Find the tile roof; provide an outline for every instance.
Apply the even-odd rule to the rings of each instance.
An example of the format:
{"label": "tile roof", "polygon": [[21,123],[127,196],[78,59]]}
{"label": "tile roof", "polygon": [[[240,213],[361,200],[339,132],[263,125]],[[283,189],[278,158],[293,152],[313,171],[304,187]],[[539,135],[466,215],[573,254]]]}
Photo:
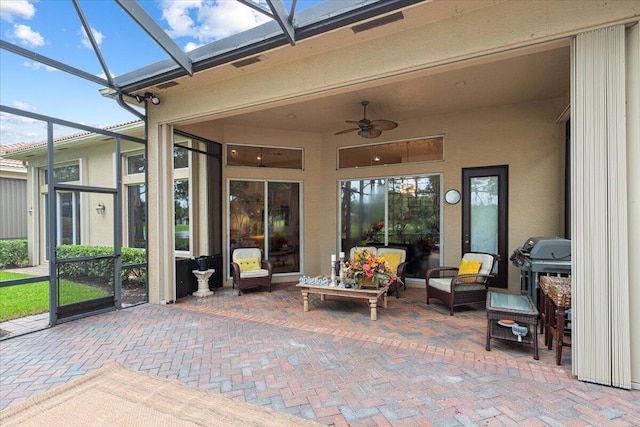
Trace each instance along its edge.
{"label": "tile roof", "polygon": [[26,168],[22,161],[20,160],[5,159],[4,156],[5,153],[10,151],[18,145],[23,145],[21,144],[16,144],[8,146],[0,145],[0,168],[5,169],[26,170]]}
{"label": "tile roof", "polygon": [[[0,154],[20,152],[30,149],[47,146],[47,140],[42,141],[19,143],[7,146],[0,146],[4,151],[0,152]],[[65,141],[67,141],[93,134],[93,132],[85,131],[77,133],[54,138],[54,144]],[[112,130],[139,123],[142,124],[143,120],[134,120],[127,122],[101,127],[102,130]]]}

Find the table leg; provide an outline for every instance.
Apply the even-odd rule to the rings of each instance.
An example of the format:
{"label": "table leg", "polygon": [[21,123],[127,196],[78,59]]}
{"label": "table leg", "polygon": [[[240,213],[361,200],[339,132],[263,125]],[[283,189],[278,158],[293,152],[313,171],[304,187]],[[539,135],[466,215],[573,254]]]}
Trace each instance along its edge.
{"label": "table leg", "polygon": [[485,347],[486,351],[490,351],[490,341],[491,335],[490,331],[492,320],[488,319],[487,322],[487,330],[486,341],[486,345]]}
{"label": "table leg", "polygon": [[320,294],[320,301],[325,301],[326,296],[324,295],[326,294]]}
{"label": "table leg", "polygon": [[561,366],[561,360],[563,343],[564,339],[565,317],[565,307],[561,306],[557,307],[558,312],[556,329],[556,333],[557,337],[556,338],[557,342],[556,353],[556,364]]}
{"label": "table leg", "polygon": [[386,292],[383,296],[383,306],[385,309],[388,308],[387,303],[387,294]]}
{"label": "table leg", "polygon": [[371,320],[377,320],[377,298],[369,298],[369,303],[371,311]]}
{"label": "table leg", "polygon": [[535,360],[539,360],[538,343],[538,325],[537,321],[534,325],[534,334],[533,338],[534,352],[534,358]]}
{"label": "table leg", "polygon": [[543,307],[545,320],[544,325],[545,343],[549,351],[552,347],[553,338],[550,333],[550,327],[555,327],[555,305],[550,297],[545,297],[545,307]]}
{"label": "table leg", "polygon": [[303,310],[304,312],[308,312],[309,310],[309,293],[307,292],[302,292],[303,300]]}

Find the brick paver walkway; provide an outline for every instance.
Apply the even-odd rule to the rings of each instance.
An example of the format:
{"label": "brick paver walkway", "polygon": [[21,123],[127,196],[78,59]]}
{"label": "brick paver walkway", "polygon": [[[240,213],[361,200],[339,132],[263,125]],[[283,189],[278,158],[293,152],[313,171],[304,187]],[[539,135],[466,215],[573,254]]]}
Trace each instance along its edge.
{"label": "brick paver walkway", "polygon": [[541,347],[539,361],[533,360],[531,346],[492,341],[492,352],[484,351],[486,319],[483,307],[456,310],[456,316],[448,316],[445,306],[424,303],[424,290],[410,289],[399,299],[389,298],[389,309],[379,309],[379,321],[370,321],[368,307],[360,301],[332,299],[324,302],[312,297],[310,312],[303,313],[300,292],[291,285],[277,285],[273,292],[247,292],[240,298],[232,289],[217,290],[213,296],[201,299],[187,297],[172,305],[143,305],[62,324],[53,328],[0,342],[0,409],[118,360],[130,368],[181,381],[191,386],[223,393],[233,398],[263,405],[335,426],[402,426],[603,425],[640,425],[640,393],[580,382],[571,376],[570,353],[565,356],[561,367],[554,365],[554,352]]}

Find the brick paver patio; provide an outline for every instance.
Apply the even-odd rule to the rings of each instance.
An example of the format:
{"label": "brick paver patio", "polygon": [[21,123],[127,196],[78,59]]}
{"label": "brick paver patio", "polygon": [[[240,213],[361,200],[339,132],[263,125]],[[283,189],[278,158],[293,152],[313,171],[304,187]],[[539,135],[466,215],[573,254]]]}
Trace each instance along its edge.
{"label": "brick paver patio", "polygon": [[541,345],[539,362],[532,359],[531,345],[492,341],[492,352],[485,352],[486,316],[483,307],[460,308],[452,318],[441,304],[425,305],[423,289],[408,289],[400,299],[389,298],[389,309],[380,309],[377,322],[369,319],[369,308],[360,301],[333,299],[324,302],[312,297],[310,312],[303,312],[301,294],[292,284],[275,286],[273,292],[247,292],[241,298],[231,288],[220,289],[208,298],[187,297],[172,305],[143,305],[62,324],[52,328],[0,342],[0,408],[6,407],[117,360],[130,368],[181,381],[191,386],[223,393],[233,398],[263,405],[335,426],[405,426],[600,425],[640,425],[640,391],[627,391],[578,381],[572,377],[570,351],[565,352],[562,367],[554,364],[554,352]]}

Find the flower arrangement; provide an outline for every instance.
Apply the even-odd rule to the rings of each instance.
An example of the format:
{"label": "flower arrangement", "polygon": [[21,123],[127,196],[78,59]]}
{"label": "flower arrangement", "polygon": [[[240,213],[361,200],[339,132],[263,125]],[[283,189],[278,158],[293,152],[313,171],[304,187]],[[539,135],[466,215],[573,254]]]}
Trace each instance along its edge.
{"label": "flower arrangement", "polygon": [[356,279],[376,279],[383,283],[391,283],[399,279],[396,273],[390,269],[384,257],[377,257],[367,249],[364,249],[360,252],[356,252],[354,258],[345,262],[344,267],[345,277]]}

